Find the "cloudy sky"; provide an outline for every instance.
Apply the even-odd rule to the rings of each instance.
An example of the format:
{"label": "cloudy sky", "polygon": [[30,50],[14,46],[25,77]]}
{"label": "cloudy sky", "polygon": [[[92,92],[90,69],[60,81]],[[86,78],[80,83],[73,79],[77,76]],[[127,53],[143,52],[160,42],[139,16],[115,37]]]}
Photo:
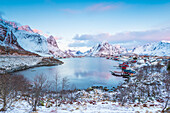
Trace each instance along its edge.
{"label": "cloudy sky", "polygon": [[47,36],[50,35],[54,35],[59,43],[60,48],[65,49],[69,48],[76,49],[86,50],[90,47],[102,41],[107,41],[113,44],[118,43],[125,46],[129,46],[131,44],[136,44],[155,41],[166,40],[170,40],[170,0],[0,0],[0,17],[2,16],[3,18],[8,20],[15,21],[23,25],[29,25],[33,29],[38,30]]}

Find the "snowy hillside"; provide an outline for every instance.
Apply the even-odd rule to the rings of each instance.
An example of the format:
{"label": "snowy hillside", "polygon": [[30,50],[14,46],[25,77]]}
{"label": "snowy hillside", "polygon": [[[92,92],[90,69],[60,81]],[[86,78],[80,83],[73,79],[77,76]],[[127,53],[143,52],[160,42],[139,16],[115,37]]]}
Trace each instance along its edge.
{"label": "snowy hillside", "polygon": [[45,37],[37,33],[34,33],[32,29],[27,25],[23,26],[18,26],[20,25],[16,24],[13,22],[6,21],[2,19],[0,19],[0,45],[3,46],[7,46],[12,47],[16,49],[23,49],[31,52],[36,53],[43,56],[49,56],[53,55],[58,57],[62,57],[67,55],[66,54],[58,48],[56,40],[51,36],[48,38]]}
{"label": "snowy hillside", "polygon": [[121,47],[122,46],[116,45],[111,45],[107,42],[103,42],[99,44],[98,44],[91,49],[87,55],[88,56],[95,56],[110,55],[115,55],[123,53],[127,53],[127,50],[126,49]]}
{"label": "snowy hillside", "polygon": [[159,41],[161,42],[157,42],[149,43],[145,45],[134,48],[132,52],[140,55],[149,55],[164,56],[170,56],[170,41]]}
{"label": "snowy hillside", "polygon": [[49,54],[48,45],[47,41],[45,40],[48,40],[44,37],[38,34],[34,33],[30,33],[26,31],[20,30],[18,30],[14,33],[17,38],[19,45],[21,45],[21,48],[22,46],[25,50],[39,54]]}

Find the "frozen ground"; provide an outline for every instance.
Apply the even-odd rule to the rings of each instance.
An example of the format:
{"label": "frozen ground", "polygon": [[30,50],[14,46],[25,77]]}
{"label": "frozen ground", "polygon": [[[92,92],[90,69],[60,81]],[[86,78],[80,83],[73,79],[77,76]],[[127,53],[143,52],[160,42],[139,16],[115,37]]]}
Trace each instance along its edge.
{"label": "frozen ground", "polygon": [[[108,104],[103,104],[100,102],[96,104],[98,105],[85,104],[87,105],[75,105],[77,104],[69,105],[61,105],[63,106],[56,108],[58,107],[45,108],[47,107],[40,107],[38,108],[37,113],[138,113],[138,112],[142,113],[146,113],[148,112],[153,113],[160,112],[162,108],[160,107],[162,106],[154,107],[143,107],[142,105],[139,107],[133,107],[130,105],[124,106],[124,107],[114,104],[116,103],[108,102]],[[25,102],[21,102],[18,106],[16,103],[16,108],[14,108],[13,110],[9,110],[6,112],[11,113],[26,113],[31,112],[31,107]]]}
{"label": "frozen ground", "polygon": [[[111,93],[106,92],[102,92],[99,90],[94,90],[89,93],[82,91],[76,92],[82,95],[80,101],[75,101],[72,103],[71,103],[68,101],[63,102],[59,107],[56,107],[53,99],[49,100],[49,98],[46,97],[46,101],[47,99],[48,101],[45,102],[44,106],[41,106],[37,107],[37,112],[35,113],[156,113],[160,112],[163,108],[162,103],[156,102],[149,102],[144,105],[148,105],[146,106],[143,105],[145,104],[131,104],[122,106],[117,102],[110,101],[105,100],[105,101],[100,99],[100,96],[105,95],[111,95]],[[7,113],[31,113],[32,108],[31,107],[25,99],[26,98],[22,98],[17,101],[12,105],[11,109],[8,109]],[[50,107],[48,107],[49,104],[53,105]]]}

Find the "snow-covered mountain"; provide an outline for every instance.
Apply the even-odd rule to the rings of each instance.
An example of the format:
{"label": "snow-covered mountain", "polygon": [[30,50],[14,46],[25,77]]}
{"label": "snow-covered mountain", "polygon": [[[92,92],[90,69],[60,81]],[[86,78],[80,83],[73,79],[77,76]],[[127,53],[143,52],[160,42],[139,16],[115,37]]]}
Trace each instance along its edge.
{"label": "snow-covered mountain", "polygon": [[7,20],[0,19],[0,45],[3,46],[7,46],[12,47],[16,49],[23,49],[31,52],[36,53],[43,56],[49,56],[53,55],[57,57],[60,57],[67,56],[64,52],[60,50],[58,46],[56,41],[53,36],[51,36],[48,38],[45,37],[37,33],[32,32],[34,31],[27,25],[25,26],[20,26],[13,22],[5,21]]}
{"label": "snow-covered mountain", "polygon": [[[23,26],[15,22],[6,21],[6,20],[0,18],[0,44],[1,48],[2,46],[4,47],[8,46],[9,48],[16,49],[23,51],[23,50],[30,51],[30,52],[38,54],[42,56],[48,56],[65,57],[70,56],[68,57],[77,56],[95,56],[112,55],[123,54],[128,52],[127,49],[124,48],[116,44],[112,45],[107,42],[103,42],[95,46],[87,52],[83,53],[79,51],[70,50],[63,52],[65,51],[60,50],[56,41],[54,37],[52,36],[51,36],[47,38],[31,29],[28,25]],[[166,56],[170,56],[170,41],[162,41],[158,42],[155,42],[146,44],[146,45],[135,47],[131,52],[136,54],[143,55],[149,55]]]}
{"label": "snow-covered mountain", "polygon": [[99,44],[98,44],[91,49],[90,50],[87,55],[88,56],[95,56],[110,55],[115,55],[125,53],[127,53],[127,50],[126,49],[121,47],[122,46],[116,45],[112,45],[107,42],[103,42]]}
{"label": "snow-covered mountain", "polygon": [[145,45],[136,47],[137,48],[134,48],[132,52],[140,55],[151,55],[156,56],[154,55],[159,56],[170,56],[170,41],[163,41],[165,40],[158,42],[149,43]]}
{"label": "snow-covered mountain", "polygon": [[71,57],[76,56],[85,56],[85,53],[84,53],[80,51],[72,50],[68,49],[70,50],[65,51],[66,54]]}

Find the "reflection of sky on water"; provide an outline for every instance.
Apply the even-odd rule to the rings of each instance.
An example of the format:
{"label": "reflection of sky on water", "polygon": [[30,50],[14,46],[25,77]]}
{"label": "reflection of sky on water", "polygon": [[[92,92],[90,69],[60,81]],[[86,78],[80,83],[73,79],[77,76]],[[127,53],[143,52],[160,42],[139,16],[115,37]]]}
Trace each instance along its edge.
{"label": "reflection of sky on water", "polygon": [[61,78],[64,77],[68,77],[69,79],[70,86],[74,85],[73,84],[78,88],[82,89],[87,88],[94,85],[99,85],[111,87],[116,86],[125,79],[122,79],[124,78],[112,76],[110,72],[108,71],[113,70],[118,70],[114,67],[112,66],[117,65],[118,65],[118,63],[117,61],[107,60],[103,58],[75,58],[73,59],[63,59],[64,63],[63,65],[46,67],[38,67],[26,70],[20,72],[16,72],[19,74],[23,74],[26,77],[31,80],[33,79],[35,75],[43,74],[46,75],[49,81],[53,81],[55,77],[56,74],[58,73]]}

